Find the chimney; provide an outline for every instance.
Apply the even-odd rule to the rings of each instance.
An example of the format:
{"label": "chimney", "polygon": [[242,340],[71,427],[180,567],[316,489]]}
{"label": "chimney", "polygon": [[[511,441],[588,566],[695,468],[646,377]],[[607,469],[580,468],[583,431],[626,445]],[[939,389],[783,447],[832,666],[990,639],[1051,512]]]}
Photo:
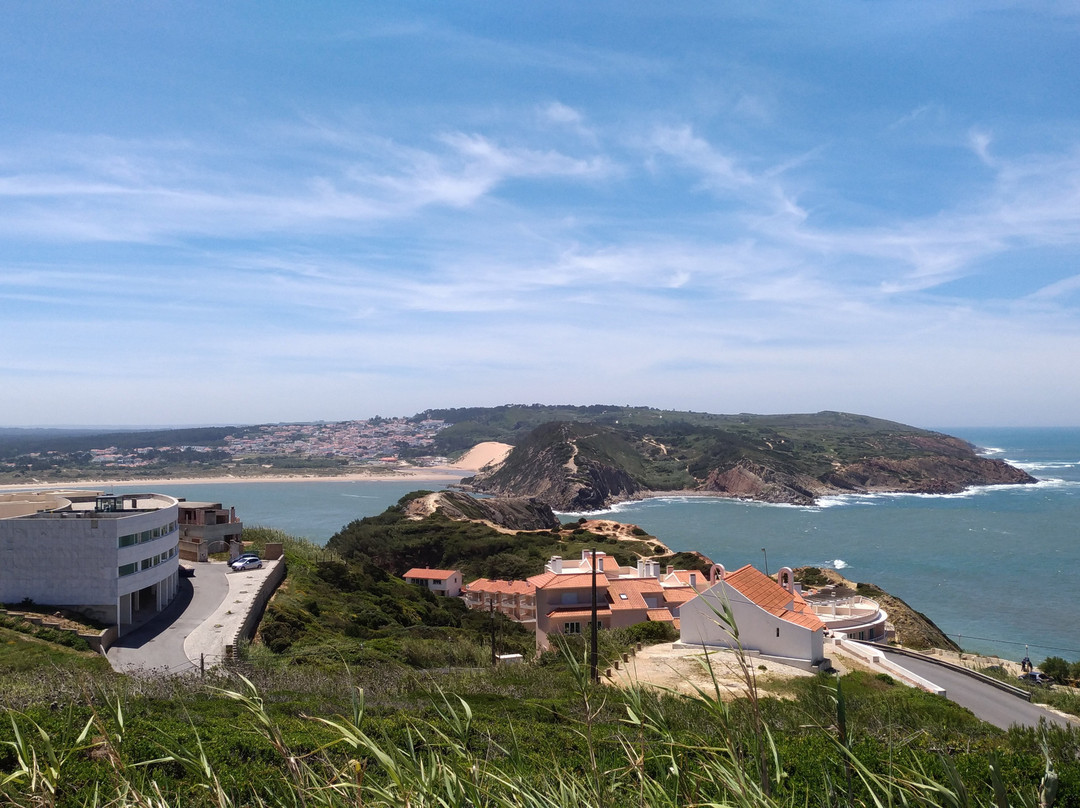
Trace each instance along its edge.
{"label": "chimney", "polygon": [[674,572],[674,566],[672,565],[667,565],[666,570],[666,574],[669,576],[673,574]]}
{"label": "chimney", "polygon": [[689,576],[689,583],[691,587],[696,587],[697,580],[697,576],[695,572],[691,572]]}
{"label": "chimney", "polygon": [[562,573],[562,564],[563,560],[561,556],[552,556],[549,562],[549,566],[552,572],[558,574]]}
{"label": "chimney", "polygon": [[604,572],[604,555],[601,553],[597,553],[597,572]]}

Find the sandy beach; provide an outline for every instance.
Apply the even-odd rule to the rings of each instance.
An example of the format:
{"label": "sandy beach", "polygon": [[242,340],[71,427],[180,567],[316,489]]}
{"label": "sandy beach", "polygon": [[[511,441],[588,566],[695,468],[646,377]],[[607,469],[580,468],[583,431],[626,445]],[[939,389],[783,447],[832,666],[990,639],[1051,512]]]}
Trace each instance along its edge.
{"label": "sandy beach", "polygon": [[504,459],[512,447],[504,443],[486,442],[474,447],[458,461],[450,465],[425,467],[407,466],[359,471],[338,475],[293,474],[239,475],[224,474],[201,477],[173,477],[165,478],[137,477],[104,479],[92,478],[64,481],[30,481],[0,485],[0,491],[43,490],[92,486],[113,487],[118,486],[148,488],[182,484],[224,484],[254,482],[258,483],[333,482],[355,481],[374,482],[397,482],[405,480],[446,484],[454,483]]}

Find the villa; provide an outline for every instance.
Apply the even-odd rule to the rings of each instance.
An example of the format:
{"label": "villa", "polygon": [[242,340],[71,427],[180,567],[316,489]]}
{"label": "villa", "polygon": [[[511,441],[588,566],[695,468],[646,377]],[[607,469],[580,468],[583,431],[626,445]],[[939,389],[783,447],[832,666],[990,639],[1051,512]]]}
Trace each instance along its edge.
{"label": "villa", "polygon": [[493,581],[482,578],[465,586],[465,599],[470,608],[481,609],[494,608],[518,622],[535,627],[538,650],[548,649],[550,634],[580,634],[589,629],[592,619],[592,591],[594,557],[596,566],[597,622],[600,628],[619,628],[650,621],[666,622],[678,628],[679,609],[706,586],[705,576],[695,571],[677,570],[669,566],[662,572],[658,561],[640,560],[635,567],[622,567],[606,553],[583,550],[580,559],[565,559],[554,555],[545,566],[545,571],[524,581]]}
{"label": "villa", "polygon": [[460,595],[462,590],[462,572],[455,570],[445,570],[422,568],[412,568],[403,575],[406,582],[423,586],[436,594],[449,597],[456,597]]}

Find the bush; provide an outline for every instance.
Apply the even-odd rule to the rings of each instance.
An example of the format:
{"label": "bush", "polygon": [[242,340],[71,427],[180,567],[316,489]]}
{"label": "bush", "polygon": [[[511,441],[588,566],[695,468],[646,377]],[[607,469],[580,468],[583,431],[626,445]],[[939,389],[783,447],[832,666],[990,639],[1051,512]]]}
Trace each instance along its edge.
{"label": "bush", "polygon": [[1069,664],[1064,658],[1053,656],[1045,659],[1039,667],[1042,672],[1060,682],[1064,681],[1070,678],[1070,668]]}

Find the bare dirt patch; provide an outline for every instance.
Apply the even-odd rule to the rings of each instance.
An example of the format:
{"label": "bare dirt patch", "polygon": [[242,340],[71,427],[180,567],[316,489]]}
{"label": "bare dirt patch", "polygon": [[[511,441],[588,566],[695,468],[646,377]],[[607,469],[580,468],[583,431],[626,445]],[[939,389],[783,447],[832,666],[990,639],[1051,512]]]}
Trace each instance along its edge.
{"label": "bare dirt patch", "polygon": [[[708,651],[708,665],[702,648],[676,647],[675,643],[663,643],[646,647],[632,656],[616,670],[612,669],[611,683],[621,687],[646,686],[697,696],[700,691],[713,698],[718,688],[722,700],[731,700],[748,695],[746,674],[735,651],[719,649]],[[745,659],[751,670],[759,694],[785,697],[781,687],[774,691],[770,688],[796,678],[813,676],[809,671],[750,656]]]}

